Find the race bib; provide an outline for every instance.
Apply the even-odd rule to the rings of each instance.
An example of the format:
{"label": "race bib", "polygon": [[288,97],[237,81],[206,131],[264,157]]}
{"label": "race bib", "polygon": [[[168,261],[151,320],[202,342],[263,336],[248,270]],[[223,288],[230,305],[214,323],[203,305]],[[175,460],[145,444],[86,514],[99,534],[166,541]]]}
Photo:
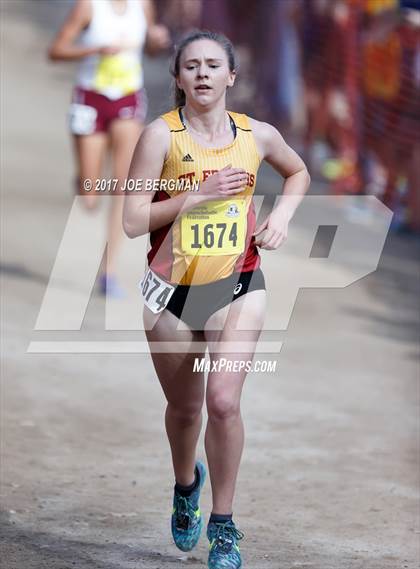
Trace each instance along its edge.
{"label": "race bib", "polygon": [[166,307],[175,289],[175,287],[162,279],[149,268],[139,285],[145,304],[153,313],[158,314]]}
{"label": "race bib", "polygon": [[209,256],[242,254],[245,247],[246,223],[246,203],[244,197],[235,199],[210,202],[198,206],[184,214],[181,221],[181,245],[183,252],[189,255],[198,255]]}
{"label": "race bib", "polygon": [[101,58],[97,68],[94,80],[94,88],[99,91],[110,89],[118,89],[124,95],[132,92],[138,90],[138,79],[141,67],[140,62],[129,54],[115,54],[117,55],[104,56]]}
{"label": "race bib", "polygon": [[75,103],[70,104],[69,117],[69,122],[71,133],[78,135],[86,135],[91,134],[95,131],[97,115],[97,110],[91,106]]}

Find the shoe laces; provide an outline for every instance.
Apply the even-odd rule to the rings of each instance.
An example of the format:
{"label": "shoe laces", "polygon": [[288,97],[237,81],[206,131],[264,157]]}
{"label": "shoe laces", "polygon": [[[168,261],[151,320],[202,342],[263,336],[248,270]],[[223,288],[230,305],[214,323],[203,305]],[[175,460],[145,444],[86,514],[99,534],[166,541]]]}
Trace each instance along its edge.
{"label": "shoe laces", "polygon": [[176,493],[176,528],[185,530],[188,529],[190,520],[194,518],[195,512],[193,505],[189,499]]}
{"label": "shoe laces", "polygon": [[225,552],[229,552],[235,543],[240,540],[244,539],[244,533],[237,529],[232,521],[230,521],[223,523],[215,523],[217,530],[215,537],[215,543],[218,549]]}

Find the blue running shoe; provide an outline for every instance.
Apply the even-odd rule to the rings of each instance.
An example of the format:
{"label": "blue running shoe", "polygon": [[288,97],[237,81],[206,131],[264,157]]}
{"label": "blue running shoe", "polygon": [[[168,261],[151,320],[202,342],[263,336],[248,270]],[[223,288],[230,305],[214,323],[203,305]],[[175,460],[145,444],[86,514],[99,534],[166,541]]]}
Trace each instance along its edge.
{"label": "blue running shoe", "polygon": [[188,497],[181,496],[177,491],[174,492],[173,509],[171,522],[172,534],[175,544],[179,549],[185,552],[190,551],[194,548],[198,541],[202,530],[202,518],[199,503],[200,493],[204,483],[206,475],[206,471],[205,466],[197,460],[196,467],[199,477],[199,487]]}
{"label": "blue running shoe", "polygon": [[242,564],[240,550],[237,544],[239,540],[243,539],[244,535],[241,531],[237,530],[233,521],[229,521],[224,523],[209,523],[207,530],[207,536],[210,542],[209,550],[208,565],[208,569],[239,569]]}

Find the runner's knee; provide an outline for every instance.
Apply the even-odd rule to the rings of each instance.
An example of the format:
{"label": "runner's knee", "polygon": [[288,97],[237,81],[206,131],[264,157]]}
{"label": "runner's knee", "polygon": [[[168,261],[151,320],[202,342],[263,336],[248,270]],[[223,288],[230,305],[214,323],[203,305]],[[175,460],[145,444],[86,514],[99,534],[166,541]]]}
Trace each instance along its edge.
{"label": "runner's knee", "polygon": [[183,426],[188,426],[194,423],[201,414],[202,404],[200,403],[185,404],[179,405],[168,403],[167,409],[166,413],[168,418],[175,420],[179,424]]}
{"label": "runner's knee", "polygon": [[207,399],[207,408],[209,419],[216,421],[224,421],[236,418],[240,413],[240,402],[235,398],[222,393],[213,395]]}

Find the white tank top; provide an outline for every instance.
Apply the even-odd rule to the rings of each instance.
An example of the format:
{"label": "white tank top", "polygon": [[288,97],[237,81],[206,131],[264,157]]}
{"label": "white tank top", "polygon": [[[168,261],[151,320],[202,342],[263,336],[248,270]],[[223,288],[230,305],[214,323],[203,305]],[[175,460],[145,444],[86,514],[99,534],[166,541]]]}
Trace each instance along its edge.
{"label": "white tank top", "polygon": [[112,99],[117,99],[140,89],[143,85],[142,52],[146,37],[147,23],[144,12],[139,0],[126,0],[126,8],[123,14],[118,14],[113,7],[111,0],[90,0],[92,8],[92,19],[87,29],[81,35],[81,45],[88,47],[103,47],[116,45],[125,47],[115,55],[106,56],[94,55],[84,58],[79,67],[76,84],[84,89],[96,91]]}

